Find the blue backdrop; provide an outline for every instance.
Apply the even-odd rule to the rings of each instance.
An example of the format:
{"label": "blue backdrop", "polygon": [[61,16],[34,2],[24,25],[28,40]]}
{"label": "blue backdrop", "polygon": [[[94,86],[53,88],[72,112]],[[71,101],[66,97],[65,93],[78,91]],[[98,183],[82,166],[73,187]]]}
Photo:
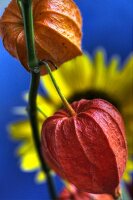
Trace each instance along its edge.
{"label": "blue backdrop", "polygon": [[[12,58],[4,48],[0,39],[0,199],[3,200],[48,200],[49,196],[46,189],[46,184],[38,185],[34,183],[34,173],[25,173],[21,172],[18,166],[18,161],[14,154],[16,144],[11,141],[8,134],[6,125],[19,118],[12,114],[12,108],[16,106],[25,105],[20,94],[29,88],[29,84],[30,78],[29,74],[24,70],[16,59]],[[133,50],[133,34],[132,30],[133,24],[133,4],[132,0],[87,0],[75,0],[81,10],[83,18],[83,49],[87,51],[92,54],[97,47],[104,47],[107,53],[108,58],[115,54],[119,55],[121,57],[122,63]],[[0,15],[3,11],[3,8],[8,1],[0,0]],[[57,179],[57,189],[60,190],[61,183]]]}

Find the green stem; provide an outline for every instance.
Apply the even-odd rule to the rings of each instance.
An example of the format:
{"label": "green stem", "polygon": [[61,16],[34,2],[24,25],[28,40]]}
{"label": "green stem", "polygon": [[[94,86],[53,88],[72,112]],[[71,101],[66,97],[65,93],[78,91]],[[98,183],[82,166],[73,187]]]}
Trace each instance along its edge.
{"label": "green stem", "polygon": [[22,13],[22,18],[23,16],[25,34],[27,49],[28,61],[29,67],[31,70],[31,81],[29,95],[29,105],[28,109],[29,117],[31,125],[33,137],[36,148],[41,165],[43,170],[47,177],[47,181],[50,194],[52,199],[55,200],[56,198],[56,194],[54,185],[50,174],[50,170],[47,165],[42,155],[41,150],[39,131],[38,127],[37,112],[37,102],[36,104],[37,97],[37,93],[39,85],[40,77],[40,72],[38,65],[38,60],[36,56],[35,50],[34,37],[33,17],[32,10],[32,0],[18,0],[18,4]]}
{"label": "green stem", "polygon": [[118,200],[122,200],[122,197],[120,196],[118,197],[113,199]]}
{"label": "green stem", "polygon": [[38,64],[38,60],[36,56],[34,40],[34,29],[33,22],[32,5],[32,0],[18,0],[18,4],[21,10],[24,24],[25,35],[27,48],[28,52],[27,57],[28,55],[28,63],[31,70],[33,70]]}
{"label": "green stem", "polygon": [[118,200],[122,200],[123,199],[121,193],[118,198],[117,196],[115,199]]}
{"label": "green stem", "polygon": [[59,88],[57,83],[55,79],[49,66],[47,62],[43,61],[42,60],[40,64],[44,64],[48,72],[55,87],[57,92],[59,95],[64,105],[68,111],[70,115],[71,116],[77,115],[76,114],[74,110],[69,103],[60,90],[60,88]]}
{"label": "green stem", "polygon": [[47,181],[49,189],[50,195],[51,193],[51,198],[54,200],[56,199],[56,194],[53,182],[51,177],[50,170],[47,165],[43,157],[42,156],[40,145],[40,140],[38,126],[37,119],[37,115],[36,100],[38,87],[40,78],[40,74],[39,73],[37,74],[33,72],[32,71],[31,86],[30,84],[29,101],[29,107],[28,109],[30,121],[32,129],[33,137],[37,151],[42,168],[42,169],[45,173],[47,177]]}
{"label": "green stem", "polygon": [[118,185],[115,190],[114,195],[112,195],[115,200],[122,200],[123,198],[122,199],[122,194],[120,186]]}
{"label": "green stem", "polygon": [[37,109],[39,113],[40,112],[45,118],[49,118],[48,117],[37,105]]}

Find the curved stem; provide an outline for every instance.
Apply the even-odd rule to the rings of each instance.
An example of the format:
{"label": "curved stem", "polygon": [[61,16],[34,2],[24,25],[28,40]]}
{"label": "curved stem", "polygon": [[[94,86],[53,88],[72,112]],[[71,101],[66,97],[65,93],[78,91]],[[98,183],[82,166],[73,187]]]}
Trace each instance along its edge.
{"label": "curved stem", "polygon": [[123,198],[122,199],[122,194],[119,194],[119,196],[115,197],[115,200],[122,200]]}
{"label": "curved stem", "polygon": [[118,185],[115,190],[114,194],[112,195],[115,200],[122,200],[122,194],[121,190],[120,185]]}
{"label": "curved stem", "polygon": [[49,74],[52,81],[56,89],[56,90],[58,93],[64,105],[68,111],[70,115],[71,116],[77,115],[76,114],[74,110],[67,100],[64,96],[60,90],[60,88],[59,88],[57,83],[55,79],[49,66],[47,62],[43,61],[40,61],[40,64],[44,64],[48,72],[48,74]]}
{"label": "curved stem", "polygon": [[42,168],[42,170],[46,173],[48,186],[51,197],[54,200],[56,199],[56,194],[54,185],[50,174],[50,170],[47,165],[42,155],[41,150],[39,131],[38,127],[37,112],[37,105],[36,101],[37,97],[37,93],[39,85],[40,77],[40,70],[38,66],[38,59],[37,59],[35,51],[34,36],[33,17],[32,12],[32,0],[18,0],[18,4],[22,13],[22,18],[23,16],[25,35],[27,48],[28,62],[29,66],[31,70],[31,80],[29,96],[29,103],[28,110],[30,122],[32,130],[33,138],[40,161]]}
{"label": "curved stem", "polygon": [[122,200],[122,196],[121,196],[116,200]]}
{"label": "curved stem", "polygon": [[122,200],[122,196],[120,195],[120,196],[113,199],[117,200]]}
{"label": "curved stem", "polygon": [[37,119],[37,115],[36,100],[38,87],[40,78],[40,74],[38,72],[37,74],[33,72],[32,71],[31,86],[30,84],[29,101],[29,107],[28,109],[30,121],[32,129],[33,137],[37,151],[38,155],[42,168],[42,170],[46,173],[48,185],[50,194],[51,194],[51,198],[54,200],[56,199],[56,194],[53,182],[51,177],[50,170],[47,165],[42,156],[40,145],[40,140],[38,126]]}
{"label": "curved stem", "polygon": [[72,192],[71,189],[72,191],[71,186],[71,184],[67,181],[65,180],[63,181],[65,186],[70,193]]}

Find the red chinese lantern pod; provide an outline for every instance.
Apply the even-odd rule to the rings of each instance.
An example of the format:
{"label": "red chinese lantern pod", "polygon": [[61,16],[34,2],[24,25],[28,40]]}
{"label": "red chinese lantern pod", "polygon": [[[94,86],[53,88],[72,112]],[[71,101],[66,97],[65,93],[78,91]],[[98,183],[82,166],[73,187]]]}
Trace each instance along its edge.
{"label": "red chinese lantern pod", "polygon": [[59,195],[60,196],[56,199],[59,200],[71,200],[69,199],[76,200],[90,200],[90,196],[89,193],[83,192],[78,190],[75,186],[71,185],[71,188],[69,185],[70,189],[69,190],[66,188],[63,189]]}
{"label": "red chinese lantern pod", "polygon": [[[42,59],[51,61],[57,65],[60,65],[65,62],[81,54],[81,43],[82,31],[81,33],[82,25],[82,21],[79,9],[73,1],[74,0],[33,0],[33,11],[34,23],[35,39],[35,43],[36,51],[38,59],[42,60]],[[3,39],[3,43],[5,47],[11,55],[19,59],[23,66],[28,70],[29,70],[27,63],[26,45],[25,40],[24,30],[24,26],[21,14],[16,0],[12,0],[9,4],[0,20],[0,34]],[[47,73],[43,69],[43,74]]]}
{"label": "red chinese lantern pod", "polygon": [[83,192],[77,189],[75,186],[71,185],[71,190],[69,190],[66,188],[63,189],[60,194],[57,200],[71,200],[69,199],[78,200],[114,200],[114,199],[111,195],[107,194],[92,194],[85,192]]}
{"label": "red chinese lantern pod", "polygon": [[107,194],[90,194],[90,196],[89,200],[114,200],[114,199],[111,195]]}
{"label": "red chinese lantern pod", "polygon": [[72,106],[76,113],[76,116],[70,116],[68,112],[64,109],[60,110],[50,117],[43,123],[41,140],[42,150],[43,155],[49,164],[56,172],[58,174],[65,179],[76,186],[79,190],[95,194],[103,194],[105,193],[114,195],[115,189],[118,185],[123,174],[126,165],[127,155],[127,148],[123,121],[121,115],[113,105],[106,101],[101,99],[94,99],[92,100],[82,100],[72,103],[71,107]]}

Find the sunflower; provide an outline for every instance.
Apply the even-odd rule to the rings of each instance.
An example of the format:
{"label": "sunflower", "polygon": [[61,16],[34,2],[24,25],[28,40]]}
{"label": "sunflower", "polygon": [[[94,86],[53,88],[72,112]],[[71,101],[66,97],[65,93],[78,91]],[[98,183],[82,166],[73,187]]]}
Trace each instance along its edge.
{"label": "sunflower", "polygon": [[[108,64],[106,61],[105,52],[102,50],[96,50],[93,60],[89,55],[84,55],[70,61],[64,64],[57,70],[53,72],[53,74],[60,87],[61,90],[65,96],[68,100],[70,102],[83,98],[87,99],[100,98],[107,100],[117,107],[124,119],[126,127],[126,131],[128,143],[129,161],[127,162],[127,166],[126,171],[123,177],[125,181],[131,181],[131,175],[132,170],[131,166],[133,163],[132,157],[133,153],[133,149],[132,148],[133,142],[132,138],[133,134],[133,107],[132,103],[133,97],[133,92],[132,88],[133,84],[133,75],[132,71],[133,61],[133,54],[128,58],[123,67],[119,68],[119,61],[118,57],[112,57]],[[30,125],[28,119],[22,121],[16,122],[10,125],[10,133],[13,140],[20,141],[21,145],[17,148],[16,152],[20,159],[20,168],[24,171],[37,171],[35,179],[39,184],[45,180],[46,180],[45,174],[41,171],[40,167],[40,163],[37,155],[33,141],[32,136]],[[47,116],[51,116],[56,110],[62,107],[61,101],[50,79],[49,75],[45,75],[47,76],[41,77],[41,84],[44,91],[42,94],[38,94],[37,102],[38,104],[38,108],[44,112]],[[41,131],[41,126],[45,118],[40,112],[39,115],[39,127]],[[19,113],[26,112],[24,108],[18,108]],[[25,99],[27,99],[27,95],[25,95]]]}

